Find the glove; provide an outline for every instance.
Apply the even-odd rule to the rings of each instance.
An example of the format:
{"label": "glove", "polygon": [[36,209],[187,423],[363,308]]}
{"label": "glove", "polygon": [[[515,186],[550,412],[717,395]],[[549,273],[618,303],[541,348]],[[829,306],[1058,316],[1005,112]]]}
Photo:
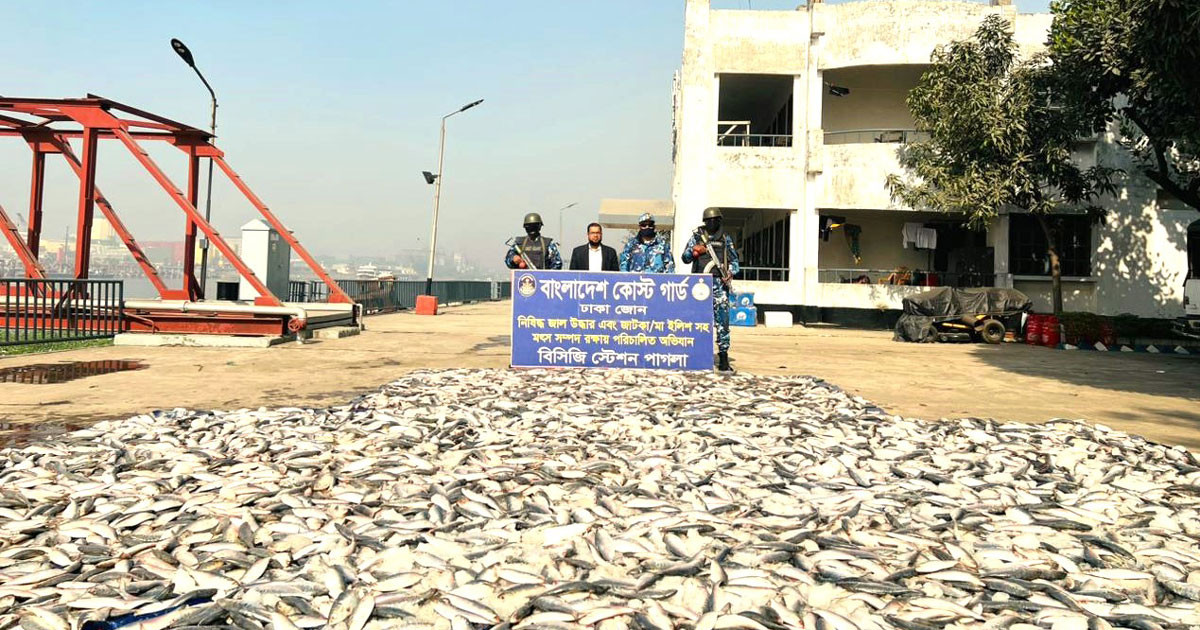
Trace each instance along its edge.
{"label": "glove", "polygon": [[699,257],[706,253],[707,249],[705,245],[698,243],[692,247],[692,253],[693,257]]}
{"label": "glove", "polygon": [[528,268],[526,263],[523,259],[519,259],[517,263],[517,267],[520,269],[524,269]]}
{"label": "glove", "polygon": [[511,260],[512,264],[518,266],[524,266],[523,258],[519,255],[514,255]]}

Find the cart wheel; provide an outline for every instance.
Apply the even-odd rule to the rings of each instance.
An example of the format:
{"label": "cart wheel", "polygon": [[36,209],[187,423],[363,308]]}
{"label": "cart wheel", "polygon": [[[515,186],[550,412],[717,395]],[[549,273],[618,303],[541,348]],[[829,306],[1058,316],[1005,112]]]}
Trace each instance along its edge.
{"label": "cart wheel", "polygon": [[980,336],[985,343],[992,344],[999,344],[1003,341],[1006,330],[1004,325],[1000,321],[993,319],[989,319],[983,323],[982,329],[980,331]]}

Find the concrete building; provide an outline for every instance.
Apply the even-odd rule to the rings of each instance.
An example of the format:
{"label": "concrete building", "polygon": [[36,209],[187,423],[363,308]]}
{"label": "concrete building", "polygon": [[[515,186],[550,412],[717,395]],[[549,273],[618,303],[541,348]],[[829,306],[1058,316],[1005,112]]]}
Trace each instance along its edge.
{"label": "concrete building", "polygon": [[[907,296],[938,285],[1015,287],[1031,296],[1039,312],[1049,310],[1050,282],[1040,230],[1027,215],[1005,214],[984,232],[968,231],[957,216],[915,211],[893,203],[885,187],[886,175],[902,172],[896,153],[905,141],[920,139],[905,99],[927,66],[935,46],[970,37],[987,14],[1001,14],[1012,24],[1021,52],[1030,55],[1042,49],[1052,18],[1047,14],[1019,14],[1009,0],[864,0],[833,5],[816,0],[793,11],[712,10],[708,0],[687,0],[682,66],[675,78],[672,199],[675,215],[673,250],[680,251],[707,206],[721,207],[743,258],[741,290],[752,291],[764,309],[790,309],[809,321],[883,318]],[[1172,318],[1182,314],[1183,284],[1188,271],[1187,227],[1200,216],[1160,193],[1152,182],[1136,175],[1127,181],[1119,195],[1103,203],[1113,211],[1104,223],[1081,216],[1064,217],[1064,308],[1112,315],[1126,312],[1148,317]],[[1075,156],[1084,162],[1098,160],[1136,172],[1111,136],[1080,141]]]}

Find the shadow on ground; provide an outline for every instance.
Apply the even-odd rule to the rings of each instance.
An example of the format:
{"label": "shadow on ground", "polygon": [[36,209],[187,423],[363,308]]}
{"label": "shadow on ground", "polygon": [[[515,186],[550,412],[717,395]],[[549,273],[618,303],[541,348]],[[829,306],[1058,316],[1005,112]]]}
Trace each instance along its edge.
{"label": "shadow on ground", "polygon": [[996,368],[1024,376],[1056,380],[1065,384],[1153,395],[1195,399],[1200,410],[1200,356],[1164,354],[1076,351],[1068,351],[1018,344],[1005,344],[998,346],[975,345],[971,351],[976,358]]}

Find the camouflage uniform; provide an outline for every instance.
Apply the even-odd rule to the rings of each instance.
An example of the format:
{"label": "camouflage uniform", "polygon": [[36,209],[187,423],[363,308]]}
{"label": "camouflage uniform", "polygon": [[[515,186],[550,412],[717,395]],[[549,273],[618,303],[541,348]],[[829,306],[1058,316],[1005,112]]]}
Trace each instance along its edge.
{"label": "camouflage uniform", "polygon": [[[697,233],[693,233],[682,254],[682,259],[685,264],[692,264],[692,273],[700,273],[713,257],[714,249],[724,249],[724,253],[716,251],[717,258],[727,263],[731,273],[735,275],[740,272],[740,263],[731,237],[722,231],[715,242],[710,239],[707,252],[698,258],[692,255],[692,248],[698,244],[704,244]],[[727,353],[730,346],[730,300],[728,291],[717,273],[714,277],[713,308],[716,337],[719,352]]]}
{"label": "camouflage uniform", "polygon": [[[519,236],[515,239],[527,256],[539,270],[551,269],[560,270],[564,267],[557,243],[551,239],[543,236],[537,239],[532,239],[527,236]],[[513,257],[518,255],[517,246],[511,246],[505,257],[505,265],[512,270],[519,267],[513,263]]]}
{"label": "camouflage uniform", "polygon": [[654,240],[649,243],[643,243],[640,236],[635,236],[629,240],[619,258],[619,268],[621,272],[674,273],[675,268],[673,259],[671,255],[669,242],[656,234]]}

